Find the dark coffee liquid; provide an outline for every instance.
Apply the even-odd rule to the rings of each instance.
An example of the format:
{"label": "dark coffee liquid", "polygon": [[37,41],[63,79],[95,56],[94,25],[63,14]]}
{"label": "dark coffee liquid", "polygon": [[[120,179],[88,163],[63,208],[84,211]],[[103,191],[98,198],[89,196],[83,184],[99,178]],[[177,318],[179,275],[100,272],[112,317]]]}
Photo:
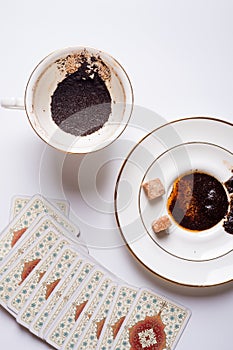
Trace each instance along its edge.
{"label": "dark coffee liquid", "polygon": [[177,223],[184,228],[195,231],[200,231],[211,228],[223,219],[227,213],[228,207],[228,198],[225,190],[221,183],[217,179],[210,175],[199,172],[194,172],[180,177],[174,182],[172,191],[168,199],[167,205],[169,212]]}
{"label": "dark coffee liquid", "polygon": [[69,75],[62,81],[58,85],[52,96],[51,109],[52,118],[57,125],[64,131],[76,136],[86,136],[100,129],[108,121],[111,111],[111,98],[108,90],[104,82],[98,73],[98,67],[92,64],[91,68],[85,59],[77,71]]}

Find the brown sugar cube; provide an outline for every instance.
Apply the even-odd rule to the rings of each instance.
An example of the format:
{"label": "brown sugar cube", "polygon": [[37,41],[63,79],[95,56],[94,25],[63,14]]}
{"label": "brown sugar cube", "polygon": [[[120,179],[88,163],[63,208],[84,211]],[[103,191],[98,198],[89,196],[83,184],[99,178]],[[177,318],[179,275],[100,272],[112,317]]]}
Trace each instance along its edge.
{"label": "brown sugar cube", "polygon": [[154,179],[142,184],[142,186],[149,200],[151,200],[155,198],[159,197],[165,194],[165,190],[163,185],[160,179],[159,178],[155,178],[157,179]]}
{"label": "brown sugar cube", "polygon": [[168,229],[171,225],[171,222],[168,216],[166,215],[164,216],[163,216],[158,219],[153,221],[152,226],[153,231],[156,233],[157,233],[164,230]]}

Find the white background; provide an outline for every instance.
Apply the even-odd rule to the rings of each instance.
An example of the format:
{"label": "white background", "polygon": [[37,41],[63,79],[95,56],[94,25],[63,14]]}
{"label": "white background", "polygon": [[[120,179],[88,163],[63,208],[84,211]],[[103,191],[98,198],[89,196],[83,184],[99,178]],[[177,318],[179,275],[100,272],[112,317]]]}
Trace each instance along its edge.
{"label": "white background", "polygon": [[[1,46],[1,60],[0,97],[23,96],[27,80],[34,66],[45,56],[53,50],[67,46],[83,45],[98,48],[111,53],[124,67],[128,73],[133,85],[135,96],[135,104],[148,108],[169,121],[181,117],[199,115],[213,116],[233,122],[233,2],[229,0],[172,0],[128,1],[124,0],[72,1],[32,1],[26,0],[16,1],[2,1],[0,26]],[[91,213],[90,208],[81,197],[77,181],[78,177],[77,170],[84,157],[68,157],[63,167],[62,158],[56,151],[46,148],[43,142],[34,134],[23,111],[11,111],[1,109],[0,146],[1,175],[0,190],[0,224],[2,228],[8,223],[10,202],[13,195],[21,193],[31,195],[41,192],[49,197],[59,197],[64,196],[70,201],[73,216],[81,228],[83,238],[100,234],[101,228],[115,230],[114,214]],[[191,309],[192,317],[177,346],[178,350],[231,349],[233,340],[232,325],[233,294],[232,283],[213,288],[198,289],[179,286],[160,279],[149,272],[132,257],[125,246],[112,249],[90,249],[91,254],[118,276],[138,287],[144,285],[183,304]],[[4,310],[0,308],[0,349],[39,350],[50,348],[22,328]],[[122,160],[117,159],[112,166],[103,168],[98,175],[104,175],[104,181],[96,184],[105,200],[111,202],[113,195],[115,180]],[[91,183],[87,190],[92,195]],[[97,155],[97,163],[102,155]],[[108,152],[114,152],[113,146]]]}

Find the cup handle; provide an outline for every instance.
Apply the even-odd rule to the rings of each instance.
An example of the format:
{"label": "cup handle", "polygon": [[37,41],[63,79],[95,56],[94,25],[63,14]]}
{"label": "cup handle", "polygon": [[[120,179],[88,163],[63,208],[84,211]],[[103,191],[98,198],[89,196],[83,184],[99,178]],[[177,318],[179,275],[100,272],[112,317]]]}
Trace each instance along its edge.
{"label": "cup handle", "polygon": [[23,99],[19,98],[6,98],[1,100],[1,107],[8,109],[14,109],[23,110],[25,109]]}

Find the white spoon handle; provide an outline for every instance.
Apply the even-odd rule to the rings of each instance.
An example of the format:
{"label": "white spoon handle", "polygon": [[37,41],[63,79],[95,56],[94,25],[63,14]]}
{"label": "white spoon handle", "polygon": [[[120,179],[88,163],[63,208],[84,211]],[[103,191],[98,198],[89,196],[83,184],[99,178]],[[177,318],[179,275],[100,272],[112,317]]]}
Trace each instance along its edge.
{"label": "white spoon handle", "polygon": [[25,109],[23,99],[19,98],[6,98],[1,100],[1,107],[9,109],[18,109],[23,110]]}

